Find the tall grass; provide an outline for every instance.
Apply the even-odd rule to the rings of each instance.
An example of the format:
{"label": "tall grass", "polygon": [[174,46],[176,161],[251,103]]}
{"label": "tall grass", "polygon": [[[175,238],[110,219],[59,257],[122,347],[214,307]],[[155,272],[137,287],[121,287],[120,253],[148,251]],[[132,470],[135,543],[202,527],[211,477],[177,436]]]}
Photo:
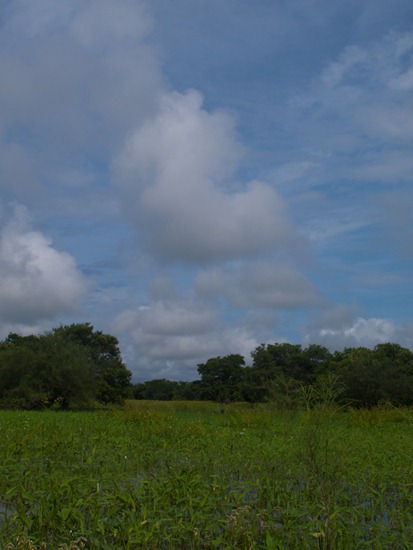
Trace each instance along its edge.
{"label": "tall grass", "polygon": [[128,402],[123,410],[92,412],[0,412],[0,548],[25,549],[49,548],[132,549],[326,548],[411,548],[413,544],[413,414],[412,410],[383,408],[367,411],[334,411],[315,408],[303,412],[277,411],[263,405],[234,404],[223,407],[209,403],[186,403]]}

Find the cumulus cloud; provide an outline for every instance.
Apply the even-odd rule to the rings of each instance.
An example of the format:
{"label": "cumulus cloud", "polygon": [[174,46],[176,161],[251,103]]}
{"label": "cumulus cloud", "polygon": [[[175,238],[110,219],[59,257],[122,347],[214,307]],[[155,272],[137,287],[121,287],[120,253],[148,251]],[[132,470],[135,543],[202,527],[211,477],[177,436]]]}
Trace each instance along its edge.
{"label": "cumulus cloud", "polygon": [[[323,290],[333,295],[338,288],[359,297],[366,279],[349,278],[361,257],[370,286],[381,272],[371,257],[376,254],[371,238],[386,219],[393,241],[405,241],[404,251],[411,255],[411,195],[406,186],[411,182],[413,128],[410,115],[413,86],[413,33],[394,31],[370,41],[347,46],[335,55],[346,36],[331,39],[331,28],[340,20],[360,19],[360,26],[366,25],[370,14],[389,9],[384,1],[370,0],[359,10],[317,0],[305,4],[295,0],[286,7],[263,2],[257,7],[247,0],[241,2],[235,25],[223,31],[235,0],[228,4],[215,0],[194,11],[192,1],[96,0],[64,2],[15,0],[4,5],[0,34],[0,74],[6,75],[0,87],[0,186],[5,201],[30,202],[33,211],[48,218],[48,227],[64,241],[62,226],[69,227],[75,217],[88,219],[88,229],[98,218],[106,222],[75,244],[75,223],[71,244],[78,258],[102,267],[92,272],[100,279],[100,287],[88,300],[85,308],[91,316],[113,324],[131,368],[138,367],[142,377],[194,378],[197,363],[215,355],[240,352],[246,356],[261,340],[275,341],[277,327],[288,318],[300,323],[309,308],[319,306],[323,299],[303,269],[302,260],[309,241],[319,260]],[[37,331],[53,318],[72,307],[88,287],[72,256],[56,249],[51,238],[34,229],[20,207],[11,219],[0,218],[0,330]],[[367,344],[394,338],[412,338],[375,310],[377,318],[341,311],[311,326],[306,337],[333,346]],[[391,195],[383,194],[380,216],[370,193],[360,194],[359,187],[374,189],[372,184],[393,185]],[[166,82],[155,43],[172,46],[162,56],[170,82]],[[226,105],[241,112],[239,120],[213,105]],[[287,106],[284,100],[297,84],[301,92]],[[116,272],[108,270],[108,254],[117,254]],[[307,87],[305,83],[328,57],[330,61]],[[201,93],[186,87],[204,85],[207,109]],[[254,149],[243,148],[237,129]],[[253,69],[255,86],[241,86],[249,80]],[[390,27],[387,17],[380,16],[383,29]],[[268,81],[268,58],[275,78]],[[292,51],[291,35],[301,36]],[[194,24],[181,26],[182,15]],[[313,56],[319,64],[303,63]],[[393,193],[404,184],[405,193]],[[155,14],[154,22],[145,7]]]}
{"label": "cumulus cloud", "polygon": [[[203,334],[213,327],[215,319],[213,313],[205,309],[204,305],[200,304],[191,304],[175,303],[168,301],[156,302],[150,306],[142,306],[134,313],[132,317],[137,325],[145,328],[146,332],[150,335],[164,337],[180,335],[184,335]],[[125,314],[126,319],[130,318],[130,311]]]}
{"label": "cumulus cloud", "polygon": [[229,302],[232,307],[253,310],[263,308],[281,310],[315,306],[321,299],[319,293],[307,278],[295,269],[285,264],[278,264],[270,262],[259,261],[226,268],[216,268],[199,272],[195,282],[195,287],[200,294],[211,297],[223,298]]}
{"label": "cumulus cloud", "polygon": [[234,173],[242,154],[242,148],[235,135],[233,121],[227,114],[220,112],[210,113],[203,108],[201,95],[194,90],[183,94],[171,93],[164,96],[160,110],[156,117],[137,129],[125,145],[114,166],[115,179],[119,181],[124,194],[128,212],[138,226],[145,232],[150,248],[162,258],[197,262],[245,257],[292,243],[298,239],[285,211],[285,206],[279,194],[266,182],[252,181],[244,185],[234,180]]}
{"label": "cumulus cloud", "polygon": [[87,281],[77,268],[73,257],[52,247],[52,240],[42,233],[31,229],[27,210],[21,206],[17,206],[14,211],[13,217],[3,223],[0,232],[0,320],[6,325],[12,323],[17,326],[28,325],[33,325],[45,319],[52,319],[57,315],[71,310],[78,299],[84,295],[88,288]]}
{"label": "cumulus cloud", "polygon": [[30,3],[17,0],[10,7],[0,30],[0,59],[0,74],[4,75],[0,89],[0,159],[7,157],[7,163],[0,172],[0,186],[12,186],[23,194],[29,191],[29,181],[51,186],[62,185],[77,172],[81,183],[93,170],[95,179],[97,169],[92,162],[98,162],[103,168],[131,126],[143,120],[154,112],[163,84],[156,53],[147,42],[151,22],[141,2],[126,0],[113,1],[109,0],[57,4],[46,0]]}
{"label": "cumulus cloud", "polygon": [[395,341],[395,337],[399,335],[399,330],[393,320],[382,318],[368,318],[358,317],[349,322],[343,322],[341,326],[334,327],[326,327],[314,329],[306,335],[305,341],[319,343],[333,350],[339,350],[345,347],[373,347],[379,343]]}
{"label": "cumulus cloud", "polygon": [[206,304],[196,303],[189,299],[183,301],[155,302],[149,306],[142,306],[125,311],[114,320],[113,327],[117,334],[128,334],[132,336],[132,342],[127,351],[129,367],[143,380],[166,377],[171,379],[192,380],[197,377],[196,368],[198,364],[214,356],[240,353],[248,358],[251,351],[259,344],[249,330],[241,326],[231,326],[222,322],[217,312]]}
{"label": "cumulus cloud", "polygon": [[150,297],[146,304],[127,309],[117,316],[113,325],[116,335],[131,335],[133,343],[129,350],[129,364],[139,372],[138,376],[159,377],[170,375],[189,379],[196,377],[196,365],[211,357],[233,353],[242,353],[248,362],[252,350],[264,339],[285,341],[284,337],[277,334],[278,316],[281,312],[313,307],[320,303],[320,296],[308,280],[296,270],[268,262],[242,262],[237,264],[204,269],[198,272],[194,279],[185,283],[185,289],[178,287],[171,278],[166,276],[156,277],[149,286]]}

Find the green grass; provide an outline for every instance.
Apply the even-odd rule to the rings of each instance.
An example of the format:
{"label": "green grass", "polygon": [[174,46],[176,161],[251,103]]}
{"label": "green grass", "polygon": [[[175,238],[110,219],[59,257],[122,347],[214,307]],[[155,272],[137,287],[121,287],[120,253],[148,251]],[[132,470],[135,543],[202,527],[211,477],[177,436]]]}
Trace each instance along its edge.
{"label": "green grass", "polygon": [[188,403],[128,402],[123,410],[92,412],[40,412],[0,411],[0,547],[14,549],[73,549],[228,549],[342,548],[407,549],[413,547],[413,411],[381,408],[369,411],[334,412],[330,409],[301,412],[276,411],[267,406],[232,405],[223,407],[209,403]]}

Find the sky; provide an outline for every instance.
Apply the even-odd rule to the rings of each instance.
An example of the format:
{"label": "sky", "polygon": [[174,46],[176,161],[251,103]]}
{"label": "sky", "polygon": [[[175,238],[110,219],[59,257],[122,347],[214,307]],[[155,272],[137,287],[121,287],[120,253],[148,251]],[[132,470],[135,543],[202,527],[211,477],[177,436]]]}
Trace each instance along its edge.
{"label": "sky", "polygon": [[0,0],[0,339],[12,332],[37,335],[63,324],[86,322],[118,338],[122,355],[136,382],[158,378],[196,380],[198,364],[212,357],[240,353],[249,361],[251,352],[262,343],[322,344],[331,350],[393,342],[413,350],[413,3],[409,0],[113,0],[35,0]]}

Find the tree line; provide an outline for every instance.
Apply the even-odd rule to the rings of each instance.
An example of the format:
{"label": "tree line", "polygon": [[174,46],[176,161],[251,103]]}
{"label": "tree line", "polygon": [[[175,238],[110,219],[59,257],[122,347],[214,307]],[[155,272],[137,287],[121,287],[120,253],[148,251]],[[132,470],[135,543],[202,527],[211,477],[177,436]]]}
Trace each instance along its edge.
{"label": "tree line", "polygon": [[0,406],[6,407],[32,409],[53,408],[63,409],[92,407],[110,403],[122,403],[125,398],[129,396],[132,374],[126,367],[122,360],[117,339],[113,336],[95,330],[90,323],[61,326],[41,335],[22,336],[11,332],[6,339],[0,343]]}
{"label": "tree line", "polygon": [[383,402],[399,405],[413,405],[413,352],[395,343],[378,344],[373,350],[364,347],[346,348],[342,351],[331,352],[325,347],[314,344],[304,348],[300,345],[285,343],[261,344],[251,353],[252,363],[247,367],[243,355],[235,354],[209,359],[204,363],[198,365],[199,380],[191,382],[177,382],[164,379],[153,380],[133,385],[133,395],[135,399],[182,400],[215,400],[223,403],[235,401],[260,402],[274,402],[284,407],[294,407],[302,404],[306,395],[320,395],[319,388],[326,387],[325,381],[335,379],[335,384],[339,387],[341,399],[355,407],[371,407]]}
{"label": "tree line", "polygon": [[320,394],[320,388],[326,388],[326,380],[334,380],[340,391],[341,398],[354,406],[369,407],[385,402],[395,405],[413,405],[413,352],[395,343],[378,344],[374,349],[360,347],[331,352],[323,346],[314,344],[304,347],[298,344],[281,343],[261,344],[251,354],[252,362],[249,366],[241,354],[214,357],[198,365],[199,380],[188,382],[157,379],[135,384],[131,383],[132,372],[123,364],[117,338],[96,330],[89,322],[58,327],[41,335],[22,336],[11,332],[0,344],[0,406],[27,409],[56,408],[63,409],[93,407],[112,403],[121,404],[126,398],[164,400],[211,400],[223,403],[236,401],[259,402],[273,402],[282,407],[295,407],[301,405],[306,396]]}

